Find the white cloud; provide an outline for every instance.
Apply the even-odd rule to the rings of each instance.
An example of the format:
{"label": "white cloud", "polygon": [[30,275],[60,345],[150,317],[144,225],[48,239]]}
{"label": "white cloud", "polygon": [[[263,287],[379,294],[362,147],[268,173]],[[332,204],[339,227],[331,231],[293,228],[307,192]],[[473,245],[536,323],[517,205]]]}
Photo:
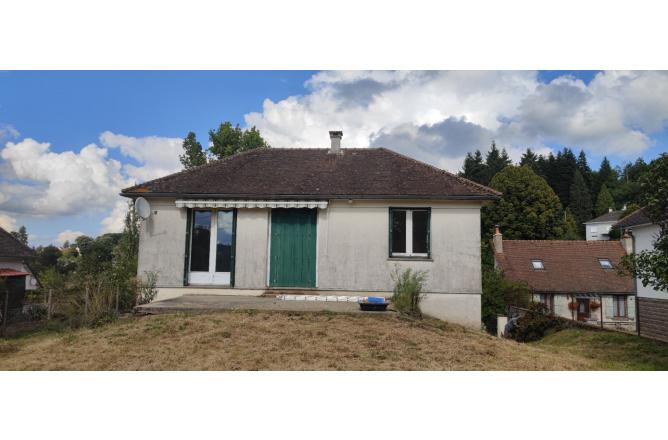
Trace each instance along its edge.
{"label": "white cloud", "polygon": [[16,230],[16,219],[7,214],[0,212],[0,227],[10,232]]}
{"label": "white cloud", "polygon": [[67,228],[67,230],[60,232],[57,237],[55,242],[58,246],[62,246],[66,241],[73,242],[78,236],[87,235],[80,231],[73,231]]}
{"label": "white cloud", "polygon": [[16,138],[20,136],[19,132],[16,128],[9,124],[0,123],[0,140],[2,140],[6,138]]}
{"label": "white cloud", "polygon": [[120,200],[116,202],[116,203],[110,214],[101,221],[102,227],[102,233],[113,233],[122,232],[124,228],[124,222],[126,214],[128,210],[128,200]]}
{"label": "white cloud", "polygon": [[179,171],[182,167],[178,157],[182,152],[182,139],[151,136],[138,138],[105,131],[100,136],[100,143],[107,148],[119,148],[122,154],[139,162],[141,166],[129,164],[124,164],[124,170],[130,178],[138,182],[149,180]]}
{"label": "white cloud", "polygon": [[[181,147],[182,139],[151,136],[138,138],[105,131],[100,137],[101,147],[91,143],[77,151],[53,152],[50,143],[27,138],[19,142],[7,142],[0,155],[4,162],[0,163],[2,174],[0,181],[0,209],[7,212],[36,216],[67,215],[104,211],[111,213],[101,223],[102,232],[108,232],[122,230],[122,223],[128,202],[118,195],[121,189],[136,183],[173,173],[181,168],[178,157]],[[118,148],[122,156],[135,163],[123,163],[108,156],[108,148]]]}
{"label": "white cloud", "polygon": [[256,125],[271,145],[279,147],[305,147],[328,146],[327,130],[338,129],[344,130],[344,146],[362,147],[380,145],[398,149],[412,156],[455,170],[461,166],[465,152],[477,148],[486,150],[493,138],[516,159],[527,146],[540,151],[549,151],[545,145],[554,144],[586,149],[594,153],[633,157],[652,145],[652,134],[668,126],[668,72],[601,72],[588,84],[571,77],[560,77],[547,84],[541,83],[536,72],[523,71],[369,72],[322,72],[315,75],[306,83],[309,93],[276,102],[265,100],[261,111],[245,115],[246,125]]}

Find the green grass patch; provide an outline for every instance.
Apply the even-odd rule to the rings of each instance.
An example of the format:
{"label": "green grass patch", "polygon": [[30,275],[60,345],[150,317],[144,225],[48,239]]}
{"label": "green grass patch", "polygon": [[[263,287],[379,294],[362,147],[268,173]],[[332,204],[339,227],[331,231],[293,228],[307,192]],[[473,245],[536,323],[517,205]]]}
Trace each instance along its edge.
{"label": "green grass patch", "polygon": [[531,344],[550,351],[575,353],[594,361],[597,369],[616,370],[668,370],[668,343],[647,339],[634,335],[617,332],[600,331],[574,328],[561,331],[551,334],[539,341]]}

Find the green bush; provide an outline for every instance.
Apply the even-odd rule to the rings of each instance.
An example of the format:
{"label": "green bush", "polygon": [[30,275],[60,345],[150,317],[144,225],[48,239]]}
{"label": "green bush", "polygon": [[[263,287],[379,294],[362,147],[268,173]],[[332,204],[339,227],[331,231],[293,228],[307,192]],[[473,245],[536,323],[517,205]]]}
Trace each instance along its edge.
{"label": "green bush", "polygon": [[529,305],[526,313],[517,320],[516,326],[511,329],[509,336],[519,342],[528,342],[540,340],[550,331],[555,331],[560,330],[563,324],[557,319],[550,315],[550,311],[546,305],[536,302]]}
{"label": "green bush", "polygon": [[497,315],[506,315],[508,306],[527,307],[530,301],[530,294],[529,289],[526,283],[513,281],[506,279],[500,271],[489,267],[483,267],[482,276],[482,294],[481,301],[482,321],[487,331],[496,335],[497,319]]}
{"label": "green bush", "polygon": [[140,305],[149,303],[154,300],[157,294],[156,284],[157,282],[157,272],[147,271],[145,273],[145,280],[143,280],[138,283],[138,287],[137,304]]}
{"label": "green bush", "polygon": [[402,271],[397,266],[391,276],[395,284],[391,300],[396,310],[403,314],[417,317],[421,317],[419,305],[424,296],[422,291],[428,275],[427,271],[419,270],[415,270],[408,268]]}

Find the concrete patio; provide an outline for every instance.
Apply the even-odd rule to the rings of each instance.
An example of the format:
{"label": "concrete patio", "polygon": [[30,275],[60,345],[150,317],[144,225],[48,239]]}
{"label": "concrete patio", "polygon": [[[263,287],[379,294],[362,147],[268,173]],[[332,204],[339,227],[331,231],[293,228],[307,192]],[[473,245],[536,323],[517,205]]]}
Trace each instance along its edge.
{"label": "concrete patio", "polygon": [[395,313],[390,311],[384,312],[367,312],[361,311],[358,303],[346,302],[302,301],[291,301],[281,300],[271,297],[260,297],[213,295],[186,295],[158,301],[135,307],[136,314],[155,314],[185,312],[207,312],[227,310],[263,310],[309,312],[319,312],[326,311],[340,313],[357,313],[378,314]]}

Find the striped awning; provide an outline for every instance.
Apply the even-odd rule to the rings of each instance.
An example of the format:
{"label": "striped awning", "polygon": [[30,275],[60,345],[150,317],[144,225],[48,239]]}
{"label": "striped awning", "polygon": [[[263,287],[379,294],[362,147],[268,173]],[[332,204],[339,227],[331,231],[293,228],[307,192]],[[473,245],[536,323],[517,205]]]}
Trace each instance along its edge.
{"label": "striped awning", "polygon": [[182,208],[239,208],[243,209],[260,208],[293,208],[326,209],[328,205],[328,201],[316,200],[238,200],[204,199],[180,199],[175,202],[177,207]]}

